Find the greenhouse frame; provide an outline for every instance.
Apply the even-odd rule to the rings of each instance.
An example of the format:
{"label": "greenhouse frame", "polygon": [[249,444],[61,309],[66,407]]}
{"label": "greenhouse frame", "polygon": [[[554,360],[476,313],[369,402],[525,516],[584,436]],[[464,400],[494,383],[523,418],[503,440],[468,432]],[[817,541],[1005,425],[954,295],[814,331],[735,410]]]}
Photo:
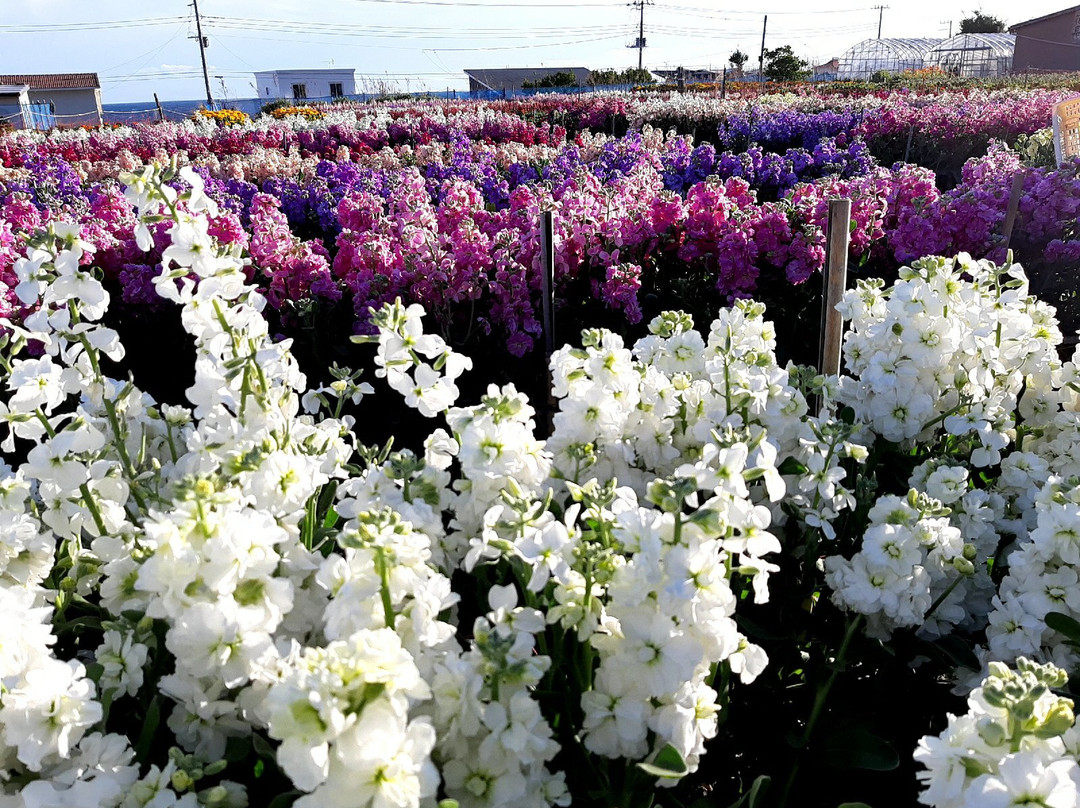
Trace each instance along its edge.
{"label": "greenhouse frame", "polygon": [[966,78],[986,78],[1004,76],[1011,72],[1015,47],[1015,35],[1003,33],[968,33],[954,36],[941,42],[926,54],[926,66],[939,68],[951,75]]}
{"label": "greenhouse frame", "polygon": [[846,51],[840,59],[838,74],[838,80],[861,80],[869,79],[879,72],[894,73],[923,69],[926,65],[925,60],[928,52],[941,43],[942,39],[924,38],[892,38],[888,39],[870,39],[862,41]]}

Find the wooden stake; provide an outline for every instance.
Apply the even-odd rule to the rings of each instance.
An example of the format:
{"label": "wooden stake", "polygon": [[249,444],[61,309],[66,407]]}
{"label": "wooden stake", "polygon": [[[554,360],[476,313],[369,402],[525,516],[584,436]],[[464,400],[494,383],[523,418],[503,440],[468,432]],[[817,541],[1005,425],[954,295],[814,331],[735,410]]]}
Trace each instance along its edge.
{"label": "wooden stake", "polygon": [[843,320],[836,308],[845,292],[849,243],[851,199],[830,199],[829,203],[826,262],[826,273],[824,277],[821,338],[819,357],[819,372],[825,375],[838,375],[840,366]]}
{"label": "wooden stake", "polygon": [[157,94],[154,92],[154,99],[158,114],[159,122],[164,122],[165,120],[164,114]]}
{"label": "wooden stake", "polygon": [[1023,188],[1026,170],[1022,168],[1014,175],[1010,193],[1006,217],[1003,228],[1003,245],[1007,253],[1009,249],[1012,235],[1018,213],[1018,207]]}

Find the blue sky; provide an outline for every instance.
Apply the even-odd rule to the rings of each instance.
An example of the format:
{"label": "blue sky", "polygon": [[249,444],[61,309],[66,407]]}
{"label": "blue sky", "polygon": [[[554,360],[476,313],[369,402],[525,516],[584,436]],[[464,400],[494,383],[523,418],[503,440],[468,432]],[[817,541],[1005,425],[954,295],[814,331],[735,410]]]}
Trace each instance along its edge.
{"label": "blue sky", "polygon": [[[493,0],[325,0],[319,3],[296,0],[198,0],[210,45],[207,54],[214,96],[236,98],[255,96],[251,71],[284,68],[355,67],[361,89],[388,86],[410,91],[466,88],[464,68],[538,66],[628,67],[637,65],[637,51],[626,48],[637,33],[637,11],[624,0],[524,0],[498,3]],[[156,91],[162,100],[198,99],[204,96],[191,6],[186,0],[0,0],[0,73],[99,72],[104,103],[148,101]],[[790,44],[801,57],[821,63],[861,40],[876,36],[880,0],[764,0],[758,5],[720,3],[709,0],[656,0],[645,9],[646,67],[720,67],[737,47],[757,59],[763,14],[769,14],[766,48]],[[1064,4],[1039,0],[1019,6],[999,0],[908,0],[884,9],[883,36],[938,37],[976,8],[1012,23],[1058,10]]]}

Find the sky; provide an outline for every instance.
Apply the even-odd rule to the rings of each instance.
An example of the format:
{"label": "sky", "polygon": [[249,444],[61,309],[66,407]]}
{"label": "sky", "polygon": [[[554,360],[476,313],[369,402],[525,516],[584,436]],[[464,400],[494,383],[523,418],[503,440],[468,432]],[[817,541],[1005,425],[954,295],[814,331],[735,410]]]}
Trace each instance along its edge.
{"label": "sky", "polygon": [[[298,68],[355,68],[359,91],[467,89],[466,67],[637,67],[638,51],[627,47],[636,38],[640,11],[628,0],[324,0],[198,0],[214,99],[255,97],[253,71]],[[752,56],[748,68],[756,65],[766,13],[766,48],[790,45],[800,57],[819,65],[863,40],[876,37],[880,14],[883,37],[943,37],[976,9],[1012,24],[1067,7],[1059,1],[1037,0],[1020,5],[1002,0],[908,0],[890,5],[884,0],[759,0],[758,6],[712,0],[652,0],[645,6],[646,68],[722,67],[736,48]],[[155,91],[162,101],[197,99],[205,96],[190,0],[0,0],[0,73],[97,72],[101,79],[103,104],[151,101]]]}

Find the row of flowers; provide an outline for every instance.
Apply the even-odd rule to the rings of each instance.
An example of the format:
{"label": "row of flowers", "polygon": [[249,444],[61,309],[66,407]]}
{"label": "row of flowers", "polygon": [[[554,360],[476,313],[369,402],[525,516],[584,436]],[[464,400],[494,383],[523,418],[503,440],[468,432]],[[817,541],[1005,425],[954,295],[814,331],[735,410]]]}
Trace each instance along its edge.
{"label": "row of flowers", "polygon": [[[423,308],[388,302],[372,316],[377,391],[345,367],[310,385],[285,340],[273,340],[247,262],[287,233],[269,234],[262,248],[231,241],[200,176],[185,168],[178,193],[174,166],[124,177],[138,248],[162,247],[153,290],[176,307],[195,346],[195,377],[184,405],[159,401],[102,369],[125,358],[117,333],[102,323],[112,302],[77,226],[54,223],[18,247],[16,296],[34,313],[8,327],[0,360],[8,378],[0,412],[9,464],[0,465],[0,756],[7,771],[0,792],[8,805],[237,807],[254,804],[415,808],[445,796],[464,806],[651,805],[656,788],[690,780],[713,745],[768,743],[765,761],[743,749],[713,768],[734,775],[717,797],[755,799],[772,775],[782,804],[834,804],[852,796],[832,773],[827,791],[805,786],[822,758],[850,768],[887,768],[867,755],[916,740],[892,735],[901,692],[887,689],[897,670],[971,690],[970,712],[918,746],[926,805],[1076,805],[1080,782],[1072,702],[1056,693],[1076,664],[1080,428],[1077,365],[1057,358],[1061,335],[1050,307],[1030,297],[1023,269],[960,258],[915,260],[892,286],[863,280],[840,306],[851,326],[841,378],[777,364],[775,333],[758,302],[723,309],[704,334],[685,313],[664,312],[631,348],[614,332],[591,328],[551,358],[554,413],[548,438],[538,434],[533,406],[512,386],[491,386],[477,404],[458,405],[458,383],[472,362],[423,328]],[[393,394],[439,425],[410,452],[356,445],[350,407]],[[891,694],[884,723],[851,733],[837,680],[847,672]],[[759,717],[796,699],[798,709],[779,727]]]}
{"label": "row of flowers", "polygon": [[774,94],[748,100],[697,95],[640,96],[629,94],[605,94],[503,102],[394,102],[358,105],[340,104],[324,109],[284,108],[253,122],[237,119],[230,110],[198,117],[191,122],[143,125],[106,130],[10,133],[0,140],[0,167],[19,167],[29,160],[59,157],[92,173],[94,164],[116,160],[126,151],[143,160],[164,159],[176,154],[194,161],[208,154],[218,158],[251,153],[256,147],[287,151],[295,146],[303,156],[333,158],[346,148],[355,158],[391,146],[420,146],[434,141],[446,142],[460,132],[472,140],[506,143],[559,145],[585,131],[623,134],[627,125],[637,132],[647,124],[714,143],[719,149],[741,150],[754,141],[773,151],[802,146],[811,150],[824,137],[850,139],[861,136],[885,163],[904,155],[927,161],[945,156],[958,165],[981,152],[991,138],[1008,141],[1050,125],[1051,106],[1069,95],[1061,90],[1012,90],[848,96]]}
{"label": "row of flowers", "polygon": [[[1034,269],[1070,261],[1080,253],[1070,228],[1080,210],[1078,166],[1024,169],[1019,155],[1000,145],[965,166],[959,186],[941,193],[931,171],[903,164],[888,170],[875,165],[858,139],[842,149],[830,138],[780,157],[754,148],[739,155],[648,128],[644,134],[584,136],[564,147],[482,144],[459,134],[446,144],[384,152],[367,160],[320,160],[292,155],[276,163],[270,150],[202,164],[199,171],[221,211],[213,224],[216,238],[252,251],[250,274],[277,309],[314,303],[354,312],[356,329],[369,329],[368,310],[398,297],[427,306],[446,338],[460,345],[468,334],[495,334],[515,356],[531,351],[540,332],[539,218],[543,210],[557,211],[556,282],[560,302],[593,300],[591,312],[606,309],[632,324],[689,294],[703,316],[735,297],[765,292],[773,302],[806,297],[796,288],[823,267],[828,197],[852,197],[851,265],[889,276],[902,264],[927,253],[1003,257],[1002,234],[1013,176],[1025,172],[1012,248]],[[157,304],[151,283],[164,242],[164,229],[155,229],[156,251],[146,256],[136,243],[135,223],[115,183],[84,183],[71,166],[57,160],[33,162],[0,186],[0,303],[4,316],[21,316],[12,271],[19,250],[16,235],[57,220],[78,223],[112,289],[131,305]],[[141,165],[129,151],[126,167]]]}

